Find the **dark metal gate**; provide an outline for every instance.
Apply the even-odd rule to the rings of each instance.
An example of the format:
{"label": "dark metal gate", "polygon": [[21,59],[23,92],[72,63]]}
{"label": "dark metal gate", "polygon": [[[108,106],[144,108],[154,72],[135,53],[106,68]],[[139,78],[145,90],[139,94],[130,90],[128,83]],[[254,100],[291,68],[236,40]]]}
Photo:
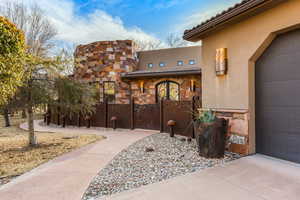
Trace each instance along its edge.
{"label": "dark metal gate", "polygon": [[146,129],[159,130],[160,130],[160,105],[158,104],[152,104],[140,105],[136,104],[135,106],[134,104],[134,128]]}
{"label": "dark metal gate", "polygon": [[[67,125],[86,126],[90,125],[96,127],[103,127],[112,128],[113,126],[111,119],[112,117],[116,117],[116,127],[126,129],[142,129],[159,130],[162,132],[169,132],[169,128],[166,123],[170,120],[176,121],[176,125],[174,128],[175,135],[176,134],[192,137],[193,133],[192,123],[193,119],[193,113],[201,101],[200,98],[194,98],[190,101],[177,101],[163,100],[156,104],[147,104],[143,105],[135,104],[133,99],[130,104],[115,104],[99,103],[96,107],[96,111],[89,120],[85,117],[78,114],[68,118],[66,122]],[[53,114],[51,118],[53,123],[61,125],[62,124],[60,114]]]}
{"label": "dark metal gate", "polygon": [[169,128],[167,124],[169,120],[174,120],[176,123],[175,128],[174,130],[175,134],[183,135],[191,137],[193,136],[192,127],[193,114],[192,105],[192,101],[173,101],[165,100],[167,101],[163,101],[163,131],[165,132],[169,132]]}

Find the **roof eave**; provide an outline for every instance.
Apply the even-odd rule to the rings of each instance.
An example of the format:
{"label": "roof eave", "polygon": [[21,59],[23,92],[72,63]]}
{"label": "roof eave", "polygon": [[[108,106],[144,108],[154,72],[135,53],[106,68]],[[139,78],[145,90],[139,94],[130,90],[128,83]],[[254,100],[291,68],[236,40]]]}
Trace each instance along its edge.
{"label": "roof eave", "polygon": [[129,79],[145,78],[162,77],[178,76],[193,75],[201,75],[201,70],[187,70],[185,71],[178,71],[160,72],[149,72],[133,74],[127,74],[122,75],[122,78]]}
{"label": "roof eave", "polygon": [[182,38],[188,41],[195,42],[200,40],[207,36],[209,34],[213,32],[223,28],[225,26],[232,24],[237,23],[249,17],[253,16],[282,2],[286,0],[253,0],[246,3],[220,15],[220,16],[216,17],[200,26],[191,30],[187,30]]}

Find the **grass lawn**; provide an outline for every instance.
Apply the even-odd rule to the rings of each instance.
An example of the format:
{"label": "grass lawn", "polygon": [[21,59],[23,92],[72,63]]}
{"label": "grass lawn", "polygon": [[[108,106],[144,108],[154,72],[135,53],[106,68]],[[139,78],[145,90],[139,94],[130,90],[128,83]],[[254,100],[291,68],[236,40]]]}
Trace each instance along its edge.
{"label": "grass lawn", "polygon": [[75,135],[58,133],[41,133],[37,132],[36,134],[39,146],[33,148],[28,146],[28,132],[19,128],[19,124],[25,122],[26,120],[22,119],[18,116],[11,118],[11,127],[4,127],[4,121],[2,115],[0,118],[0,185],[4,184],[8,182],[13,178],[22,174],[36,167],[41,164],[46,162],[62,154],[105,138],[104,137],[90,134],[79,134]]}

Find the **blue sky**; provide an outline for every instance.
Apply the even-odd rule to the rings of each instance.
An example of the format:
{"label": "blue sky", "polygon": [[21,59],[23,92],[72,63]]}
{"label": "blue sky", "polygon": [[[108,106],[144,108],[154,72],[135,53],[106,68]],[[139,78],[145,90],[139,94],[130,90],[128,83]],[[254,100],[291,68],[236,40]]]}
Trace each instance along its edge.
{"label": "blue sky", "polygon": [[[189,29],[189,23],[184,21],[192,15],[197,13],[208,12],[210,9],[212,13],[216,10],[222,9],[240,1],[238,0],[164,0],[74,0],[76,3],[76,11],[78,15],[85,16],[93,12],[98,9],[103,10],[111,15],[120,17],[126,27],[132,27],[137,26],[146,32],[154,34],[157,38],[163,39],[171,32],[181,33],[185,23]],[[180,30],[175,29],[176,24],[183,26],[178,29]]]}
{"label": "blue sky", "polygon": [[156,42],[165,40],[168,34],[173,33],[177,34],[181,37],[184,30],[199,24],[204,20],[218,13],[241,0],[0,0],[0,6],[5,4],[5,2],[20,1],[29,6],[35,4],[39,5],[43,9],[46,16],[50,20],[57,30],[56,40],[63,44],[73,45],[84,44],[97,41],[110,40],[133,39],[141,41],[152,41]]}

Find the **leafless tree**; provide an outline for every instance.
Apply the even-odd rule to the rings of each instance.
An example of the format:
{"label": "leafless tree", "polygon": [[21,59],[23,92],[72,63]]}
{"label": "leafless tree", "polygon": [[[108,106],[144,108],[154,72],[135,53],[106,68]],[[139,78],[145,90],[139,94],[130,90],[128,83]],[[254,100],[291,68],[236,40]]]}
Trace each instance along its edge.
{"label": "leafless tree", "polygon": [[148,40],[140,40],[134,39],[132,40],[136,43],[137,49],[135,50],[140,51],[153,50],[162,48],[163,46],[163,45],[162,41],[158,40],[155,41],[151,40],[152,41]]}
{"label": "leafless tree", "polygon": [[[54,27],[50,22],[41,8],[36,5],[31,6],[27,6],[23,3],[15,2],[12,3],[10,2],[0,8],[0,15],[7,17],[11,21],[16,24],[19,29],[23,30],[27,46],[27,52],[32,55],[36,57],[42,58],[46,58],[50,49],[52,48],[54,44],[53,40],[57,33],[56,29]],[[24,66],[26,69],[28,74],[27,87],[27,97],[26,108],[28,115],[29,139],[29,144],[33,146],[37,144],[36,138],[34,133],[33,100],[32,96],[33,90],[33,81],[34,77],[39,75],[39,72],[42,67],[38,65],[33,68],[30,66]]]}
{"label": "leafless tree", "polygon": [[179,37],[181,36],[174,34],[176,33],[171,33],[167,36],[166,41],[166,43],[168,47],[172,48],[181,47],[188,46],[189,44],[188,42],[182,39],[182,37]]}
{"label": "leafless tree", "polygon": [[18,28],[22,30],[25,34],[26,43],[28,48],[28,53],[38,56],[44,57],[53,46],[54,45],[53,40],[57,33],[56,29],[51,23],[41,8],[35,4],[35,5],[31,6],[27,6],[23,3],[15,2],[9,2],[4,6],[0,7],[0,14],[6,17],[15,24],[16,24]]}
{"label": "leafless tree", "polygon": [[66,75],[66,76],[74,74],[74,65],[75,59],[74,57],[75,47],[76,49],[75,45],[73,45],[71,46],[65,47],[63,48],[57,53],[61,59],[63,64],[63,69],[62,67],[61,71],[62,69],[61,74]]}
{"label": "leafless tree", "polygon": [[168,47],[170,48],[183,47],[191,45],[192,44],[182,39],[181,36],[178,35],[174,33],[170,33],[167,37],[165,41],[166,42],[164,42],[160,40],[143,40],[131,39],[134,40],[137,46],[137,50],[139,51],[152,50],[164,48]]}

